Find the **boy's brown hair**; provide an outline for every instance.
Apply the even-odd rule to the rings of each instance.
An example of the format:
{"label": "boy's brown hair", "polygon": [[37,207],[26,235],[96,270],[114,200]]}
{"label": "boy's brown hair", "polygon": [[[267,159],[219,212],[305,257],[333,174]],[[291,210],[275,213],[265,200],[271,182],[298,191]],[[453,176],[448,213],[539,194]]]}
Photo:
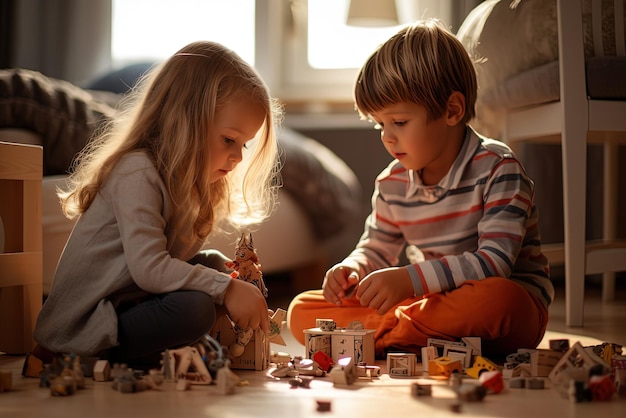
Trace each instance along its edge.
{"label": "boy's brown hair", "polygon": [[472,61],[461,42],[437,19],[427,19],[405,27],[376,49],[359,71],[355,84],[354,95],[356,107],[363,118],[368,118],[372,113],[390,105],[402,102],[413,102],[425,106],[428,112],[429,120],[433,120],[443,115],[448,100],[451,94],[456,91],[464,95],[466,107],[463,122],[467,123],[474,117],[477,92],[476,72]]}

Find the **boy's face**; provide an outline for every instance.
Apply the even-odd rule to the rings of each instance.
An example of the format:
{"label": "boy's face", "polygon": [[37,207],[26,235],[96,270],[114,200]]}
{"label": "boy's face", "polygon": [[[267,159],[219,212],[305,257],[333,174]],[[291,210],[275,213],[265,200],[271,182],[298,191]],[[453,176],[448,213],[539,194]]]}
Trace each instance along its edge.
{"label": "boy's face", "polygon": [[452,127],[446,115],[428,122],[428,114],[426,108],[422,105],[410,102],[401,102],[386,107],[371,115],[381,133],[381,139],[387,151],[406,168],[411,170],[428,172],[429,178],[434,179],[438,182],[447,172],[455,160],[459,150],[456,138],[458,130]]}

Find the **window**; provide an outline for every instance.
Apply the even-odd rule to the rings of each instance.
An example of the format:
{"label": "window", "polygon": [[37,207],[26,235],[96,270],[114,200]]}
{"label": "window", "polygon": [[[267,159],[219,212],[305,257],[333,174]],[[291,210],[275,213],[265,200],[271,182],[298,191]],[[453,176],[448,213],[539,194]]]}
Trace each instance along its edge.
{"label": "window", "polygon": [[[357,70],[374,48],[398,30],[399,26],[378,28],[349,27],[345,24],[350,0],[113,0],[112,59],[115,66],[146,60],[163,60],[191,41],[202,39],[214,40],[228,46],[257,68],[270,87],[273,95],[287,102],[317,104],[332,102],[351,102],[352,86]],[[430,15],[449,20],[452,1],[428,0],[396,0],[401,25]]]}
{"label": "window", "polygon": [[[377,28],[350,27],[345,24],[350,0],[257,0],[257,8],[264,4],[266,15],[257,12],[257,52],[259,43],[272,46],[265,51],[270,55],[264,59],[258,51],[257,66],[277,95],[288,102],[308,103],[310,107],[324,109],[324,102],[352,102],[352,86],[358,69],[377,46],[398,30],[400,26]],[[426,0],[395,0],[401,26],[418,19],[436,16],[451,23],[456,1]]]}
{"label": "window", "polygon": [[255,61],[255,45],[254,41],[255,23],[255,0],[112,0],[112,63],[117,67],[135,62],[164,60],[188,43],[199,40],[211,40],[221,43],[237,52],[242,58],[253,65]]}
{"label": "window", "polygon": [[313,101],[343,101],[351,99],[352,86],[357,70],[377,45],[381,43],[398,30],[399,26],[393,27],[352,27],[347,25],[346,21],[349,4],[348,0],[301,0],[293,3],[291,12],[293,16],[292,38],[284,48],[288,53],[284,60],[284,74],[281,85],[281,94],[287,98],[298,100],[304,98]]}
{"label": "window", "polygon": [[350,26],[346,24],[348,14],[349,0],[314,0],[308,2],[307,13],[307,61],[309,66],[314,69],[331,69],[358,68],[372,52],[375,46],[383,42],[397,31],[401,26],[371,27],[362,27]]}

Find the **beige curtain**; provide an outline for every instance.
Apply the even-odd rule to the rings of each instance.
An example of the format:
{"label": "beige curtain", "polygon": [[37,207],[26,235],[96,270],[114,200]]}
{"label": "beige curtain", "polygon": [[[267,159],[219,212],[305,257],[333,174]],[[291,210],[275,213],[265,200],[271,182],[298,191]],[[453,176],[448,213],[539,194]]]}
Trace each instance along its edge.
{"label": "beige curtain", "polygon": [[13,31],[12,66],[39,71],[48,76],[66,80],[79,85],[86,83],[102,72],[111,68],[111,0],[20,0],[15,3],[16,22]]}

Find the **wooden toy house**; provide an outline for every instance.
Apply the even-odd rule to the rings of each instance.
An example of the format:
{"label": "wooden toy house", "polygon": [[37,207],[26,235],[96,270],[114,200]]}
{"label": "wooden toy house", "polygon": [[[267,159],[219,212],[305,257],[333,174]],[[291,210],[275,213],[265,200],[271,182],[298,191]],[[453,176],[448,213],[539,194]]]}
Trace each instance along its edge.
{"label": "wooden toy house", "polygon": [[375,359],[374,340],[375,329],[349,329],[339,328],[334,330],[324,331],[318,327],[304,330],[305,339],[306,358],[311,358],[317,351],[321,351],[330,356],[336,363],[340,358],[349,357],[353,358],[355,365],[364,362],[367,364],[374,364]]}
{"label": "wooden toy house", "polygon": [[[237,357],[229,356],[231,362],[230,369],[255,370],[259,371],[269,368],[270,348],[270,341],[261,329],[255,330],[252,338],[245,346],[243,354]],[[224,347],[228,347],[235,342],[236,337],[229,319],[225,315],[218,318],[210,335]]]}

